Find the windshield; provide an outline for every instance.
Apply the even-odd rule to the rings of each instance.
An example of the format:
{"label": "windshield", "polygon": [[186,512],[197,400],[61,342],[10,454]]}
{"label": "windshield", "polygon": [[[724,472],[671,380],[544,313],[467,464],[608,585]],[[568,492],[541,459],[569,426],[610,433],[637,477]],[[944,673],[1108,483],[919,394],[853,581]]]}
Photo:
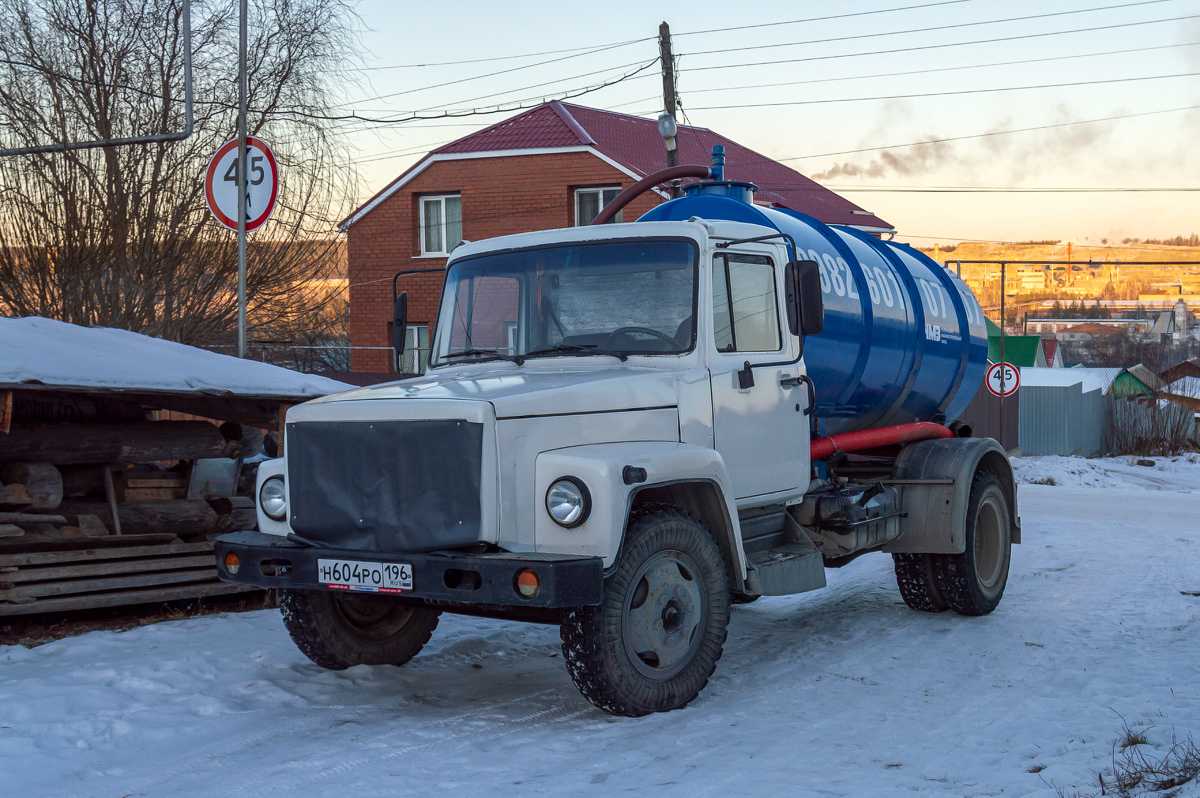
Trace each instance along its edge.
{"label": "windshield", "polygon": [[500,358],[522,361],[526,357],[602,354],[618,356],[680,354],[693,349],[695,334],[695,308],[697,289],[697,262],[695,246],[688,241],[638,240],[590,243],[502,253],[457,262],[450,267],[438,317],[431,366]]}

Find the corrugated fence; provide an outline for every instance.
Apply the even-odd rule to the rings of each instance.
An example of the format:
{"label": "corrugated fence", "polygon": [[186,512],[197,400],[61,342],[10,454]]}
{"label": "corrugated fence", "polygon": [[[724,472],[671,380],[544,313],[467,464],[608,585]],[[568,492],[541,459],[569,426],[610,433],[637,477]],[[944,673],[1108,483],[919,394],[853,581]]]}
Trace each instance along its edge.
{"label": "corrugated fence", "polygon": [[1099,390],[1084,392],[1080,383],[1066,386],[1027,386],[1020,388],[1019,425],[1018,441],[1023,455],[1098,455],[1105,453],[1105,433],[1108,423],[1108,405],[1111,400],[1103,396]]}

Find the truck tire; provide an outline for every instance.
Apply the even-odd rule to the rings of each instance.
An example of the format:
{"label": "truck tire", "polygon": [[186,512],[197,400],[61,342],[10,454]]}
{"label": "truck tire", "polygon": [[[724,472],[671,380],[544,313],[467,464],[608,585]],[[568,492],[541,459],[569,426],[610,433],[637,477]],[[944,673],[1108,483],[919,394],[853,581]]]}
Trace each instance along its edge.
{"label": "truck tire", "polygon": [[704,688],[722,653],[730,612],[729,580],[721,551],[709,530],[699,519],[678,509],[656,505],[631,518],[621,553],[607,581],[602,604],[565,611],[560,628],[564,658],[574,683],[587,700],[610,714],[633,717],[685,707]]}
{"label": "truck tire", "polygon": [[938,586],[936,555],[929,554],[897,553],[893,554],[895,575],[901,595],[906,605],[913,610],[936,613],[945,611],[949,607]]}
{"label": "truck tire", "polygon": [[440,611],[401,604],[385,597],[366,595],[341,595],[326,591],[281,590],[280,607],[285,626],[297,647],[315,664],[325,669],[340,670],[359,664],[377,665],[382,664],[403,665],[413,658],[429,640],[439,621]]}
{"label": "truck tire", "polygon": [[1010,565],[1012,529],[1012,513],[1008,498],[998,474],[988,470],[980,470],[974,476],[967,506],[964,553],[954,555],[937,555],[937,579],[938,587],[948,606],[959,614],[977,616],[988,614],[994,610],[1003,596]]}

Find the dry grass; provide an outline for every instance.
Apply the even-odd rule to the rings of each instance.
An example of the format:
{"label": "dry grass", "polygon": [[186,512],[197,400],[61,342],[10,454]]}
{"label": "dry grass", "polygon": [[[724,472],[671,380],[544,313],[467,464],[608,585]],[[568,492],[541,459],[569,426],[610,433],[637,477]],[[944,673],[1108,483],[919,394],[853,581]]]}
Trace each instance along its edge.
{"label": "dry grass", "polygon": [[1116,798],[1172,798],[1181,794],[1182,790],[1190,784],[1200,783],[1200,749],[1193,741],[1190,735],[1183,740],[1173,739],[1169,748],[1161,754],[1149,748],[1145,730],[1134,730],[1126,724],[1113,747],[1111,767],[1095,773],[1096,786],[1082,792],[1057,789],[1060,798],[1094,798],[1098,796],[1112,796]]}

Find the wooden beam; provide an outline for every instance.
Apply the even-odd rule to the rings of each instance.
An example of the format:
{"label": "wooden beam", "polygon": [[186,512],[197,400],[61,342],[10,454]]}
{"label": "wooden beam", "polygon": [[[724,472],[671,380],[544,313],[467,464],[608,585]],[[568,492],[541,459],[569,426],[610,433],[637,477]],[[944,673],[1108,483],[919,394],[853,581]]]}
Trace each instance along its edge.
{"label": "wooden beam", "polygon": [[214,556],[210,553],[197,554],[171,557],[137,558],[124,560],[93,562],[45,567],[23,567],[7,573],[0,573],[0,586],[5,587],[20,583],[101,576],[113,576],[121,574],[198,568],[215,565]]}
{"label": "wooden beam", "polygon": [[211,582],[168,588],[122,591],[90,595],[72,596],[48,599],[36,599],[24,604],[0,604],[0,616],[20,615],[138,604],[157,603],[185,599],[197,599],[209,596],[258,591],[255,587],[235,583]]}
{"label": "wooden beam", "polygon": [[13,396],[11,390],[0,392],[0,433],[6,434],[9,433],[13,414]]}
{"label": "wooden beam", "polygon": [[[0,554],[0,568],[45,565],[72,562],[90,562],[116,560],[150,556],[157,557],[182,554],[205,553],[212,555],[213,542],[183,543],[179,542],[144,545],[121,545],[96,548],[100,540],[88,540],[83,547],[80,541],[70,541],[75,547],[68,550],[33,552],[17,552],[9,554]],[[128,542],[138,536],[123,536],[120,542]],[[157,535],[151,538],[161,538]]]}
{"label": "wooden beam", "polygon": [[217,575],[215,561],[204,567],[184,570],[86,579],[79,579],[34,583],[0,589],[0,602],[23,602],[27,599],[104,591],[117,589],[140,588],[160,585],[215,580]]}

